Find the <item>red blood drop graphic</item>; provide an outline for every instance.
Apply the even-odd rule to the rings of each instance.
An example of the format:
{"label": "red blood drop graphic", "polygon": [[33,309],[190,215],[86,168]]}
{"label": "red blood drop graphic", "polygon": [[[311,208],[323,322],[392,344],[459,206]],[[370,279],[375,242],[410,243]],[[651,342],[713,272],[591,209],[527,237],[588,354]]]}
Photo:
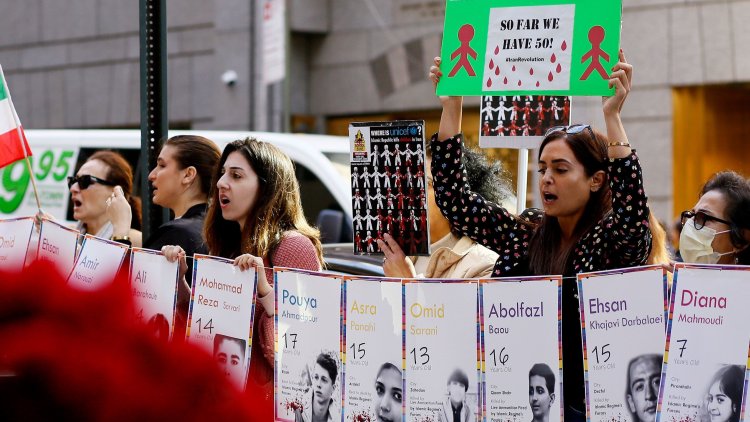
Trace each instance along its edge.
{"label": "red blood drop graphic", "polygon": [[520,87],[522,84],[521,80],[518,81],[518,86]]}
{"label": "red blood drop graphic", "polygon": [[495,67],[494,60],[493,62],[492,58],[489,64],[489,68],[492,69]]}
{"label": "red blood drop graphic", "polygon": [[505,77],[503,82],[507,85],[508,84],[508,80],[507,77]]}
{"label": "red blood drop graphic", "polygon": [[548,77],[548,79],[550,82],[553,81],[554,77],[552,73],[553,72],[549,72]]}
{"label": "red blood drop graphic", "polygon": [[565,40],[564,40],[561,46],[561,50],[564,51],[567,49],[567,44]]}
{"label": "red blood drop graphic", "polygon": [[558,64],[556,68],[556,72],[559,73],[561,72],[562,68],[561,69],[561,64],[558,63]]}
{"label": "red blood drop graphic", "polygon": [[488,78],[487,82],[486,84],[488,88],[492,86],[492,82],[491,78]]}
{"label": "red blood drop graphic", "polygon": [[514,73],[516,70],[516,69],[515,65],[513,65],[512,70]]}
{"label": "red blood drop graphic", "polygon": [[494,53],[495,55],[499,54],[499,46],[496,46],[495,51],[494,49]]}
{"label": "red blood drop graphic", "polygon": [[534,74],[534,72],[533,68],[530,68],[529,74],[532,75]]}
{"label": "red blood drop graphic", "polygon": [[556,55],[553,53],[550,59],[551,61],[551,63],[555,63],[557,58],[556,59]]}
{"label": "red blood drop graphic", "polygon": [[536,83],[536,87],[539,87],[540,86],[540,82],[538,80]]}
{"label": "red blood drop graphic", "polygon": [[499,66],[495,68],[495,74],[499,76],[500,72],[500,68]]}

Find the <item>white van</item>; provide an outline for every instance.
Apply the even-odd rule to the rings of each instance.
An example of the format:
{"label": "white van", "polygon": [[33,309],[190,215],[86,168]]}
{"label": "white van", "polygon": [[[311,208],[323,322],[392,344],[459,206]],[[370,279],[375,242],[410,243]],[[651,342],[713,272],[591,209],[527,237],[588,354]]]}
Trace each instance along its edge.
{"label": "white van", "polygon": [[[272,143],[284,151],[295,163],[306,216],[311,223],[321,226],[322,236],[325,242],[338,242],[351,241],[351,198],[349,152],[349,143],[346,137],[318,135],[231,131],[170,131],[169,136],[189,134],[203,136],[213,140],[222,149],[228,142],[249,137]],[[137,165],[141,150],[141,130],[25,130],[33,154],[32,166],[43,210],[58,219],[70,221],[72,217],[66,177],[73,175],[88,156],[101,149],[110,149],[120,152],[133,165],[135,181],[134,185],[135,193],[139,194],[141,172]],[[0,218],[35,215],[37,206],[26,165],[23,159],[0,170]]]}

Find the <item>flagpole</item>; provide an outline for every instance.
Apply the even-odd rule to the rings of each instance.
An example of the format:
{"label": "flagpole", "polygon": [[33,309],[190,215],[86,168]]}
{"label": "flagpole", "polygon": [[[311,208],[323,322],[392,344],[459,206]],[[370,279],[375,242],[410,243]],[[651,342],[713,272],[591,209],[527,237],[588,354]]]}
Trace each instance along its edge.
{"label": "flagpole", "polygon": [[6,80],[2,71],[2,67],[0,67],[0,77],[2,77],[3,84],[5,84],[5,92],[10,105],[17,134],[19,141],[21,144],[24,154],[24,159],[29,173],[38,210],[40,212],[42,211],[41,204],[35,178],[29,158],[29,152],[26,147],[25,137],[21,129],[20,121],[15,111],[15,109],[10,92],[7,85]]}

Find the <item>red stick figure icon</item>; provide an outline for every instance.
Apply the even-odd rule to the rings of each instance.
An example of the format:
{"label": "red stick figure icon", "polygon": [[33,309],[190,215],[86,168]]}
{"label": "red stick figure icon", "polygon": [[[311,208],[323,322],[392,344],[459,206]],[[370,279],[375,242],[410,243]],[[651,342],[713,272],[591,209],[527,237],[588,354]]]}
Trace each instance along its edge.
{"label": "red stick figure icon", "polygon": [[608,62],[610,58],[608,54],[601,49],[600,46],[605,37],[605,30],[600,26],[594,26],[589,30],[588,38],[593,48],[583,56],[581,62],[584,63],[591,57],[591,62],[586,70],[580,79],[581,80],[586,80],[595,69],[603,79],[608,79],[608,75],[600,62],[600,58],[602,58]]}
{"label": "red stick figure icon", "polygon": [[459,60],[451,71],[448,76],[453,77],[461,68],[465,69],[469,76],[476,76],[476,75],[467,57],[470,56],[475,60],[477,57],[477,53],[469,44],[475,34],[473,26],[469,24],[465,24],[459,29],[458,38],[461,43],[460,47],[453,52],[450,59],[453,60],[460,55]]}

